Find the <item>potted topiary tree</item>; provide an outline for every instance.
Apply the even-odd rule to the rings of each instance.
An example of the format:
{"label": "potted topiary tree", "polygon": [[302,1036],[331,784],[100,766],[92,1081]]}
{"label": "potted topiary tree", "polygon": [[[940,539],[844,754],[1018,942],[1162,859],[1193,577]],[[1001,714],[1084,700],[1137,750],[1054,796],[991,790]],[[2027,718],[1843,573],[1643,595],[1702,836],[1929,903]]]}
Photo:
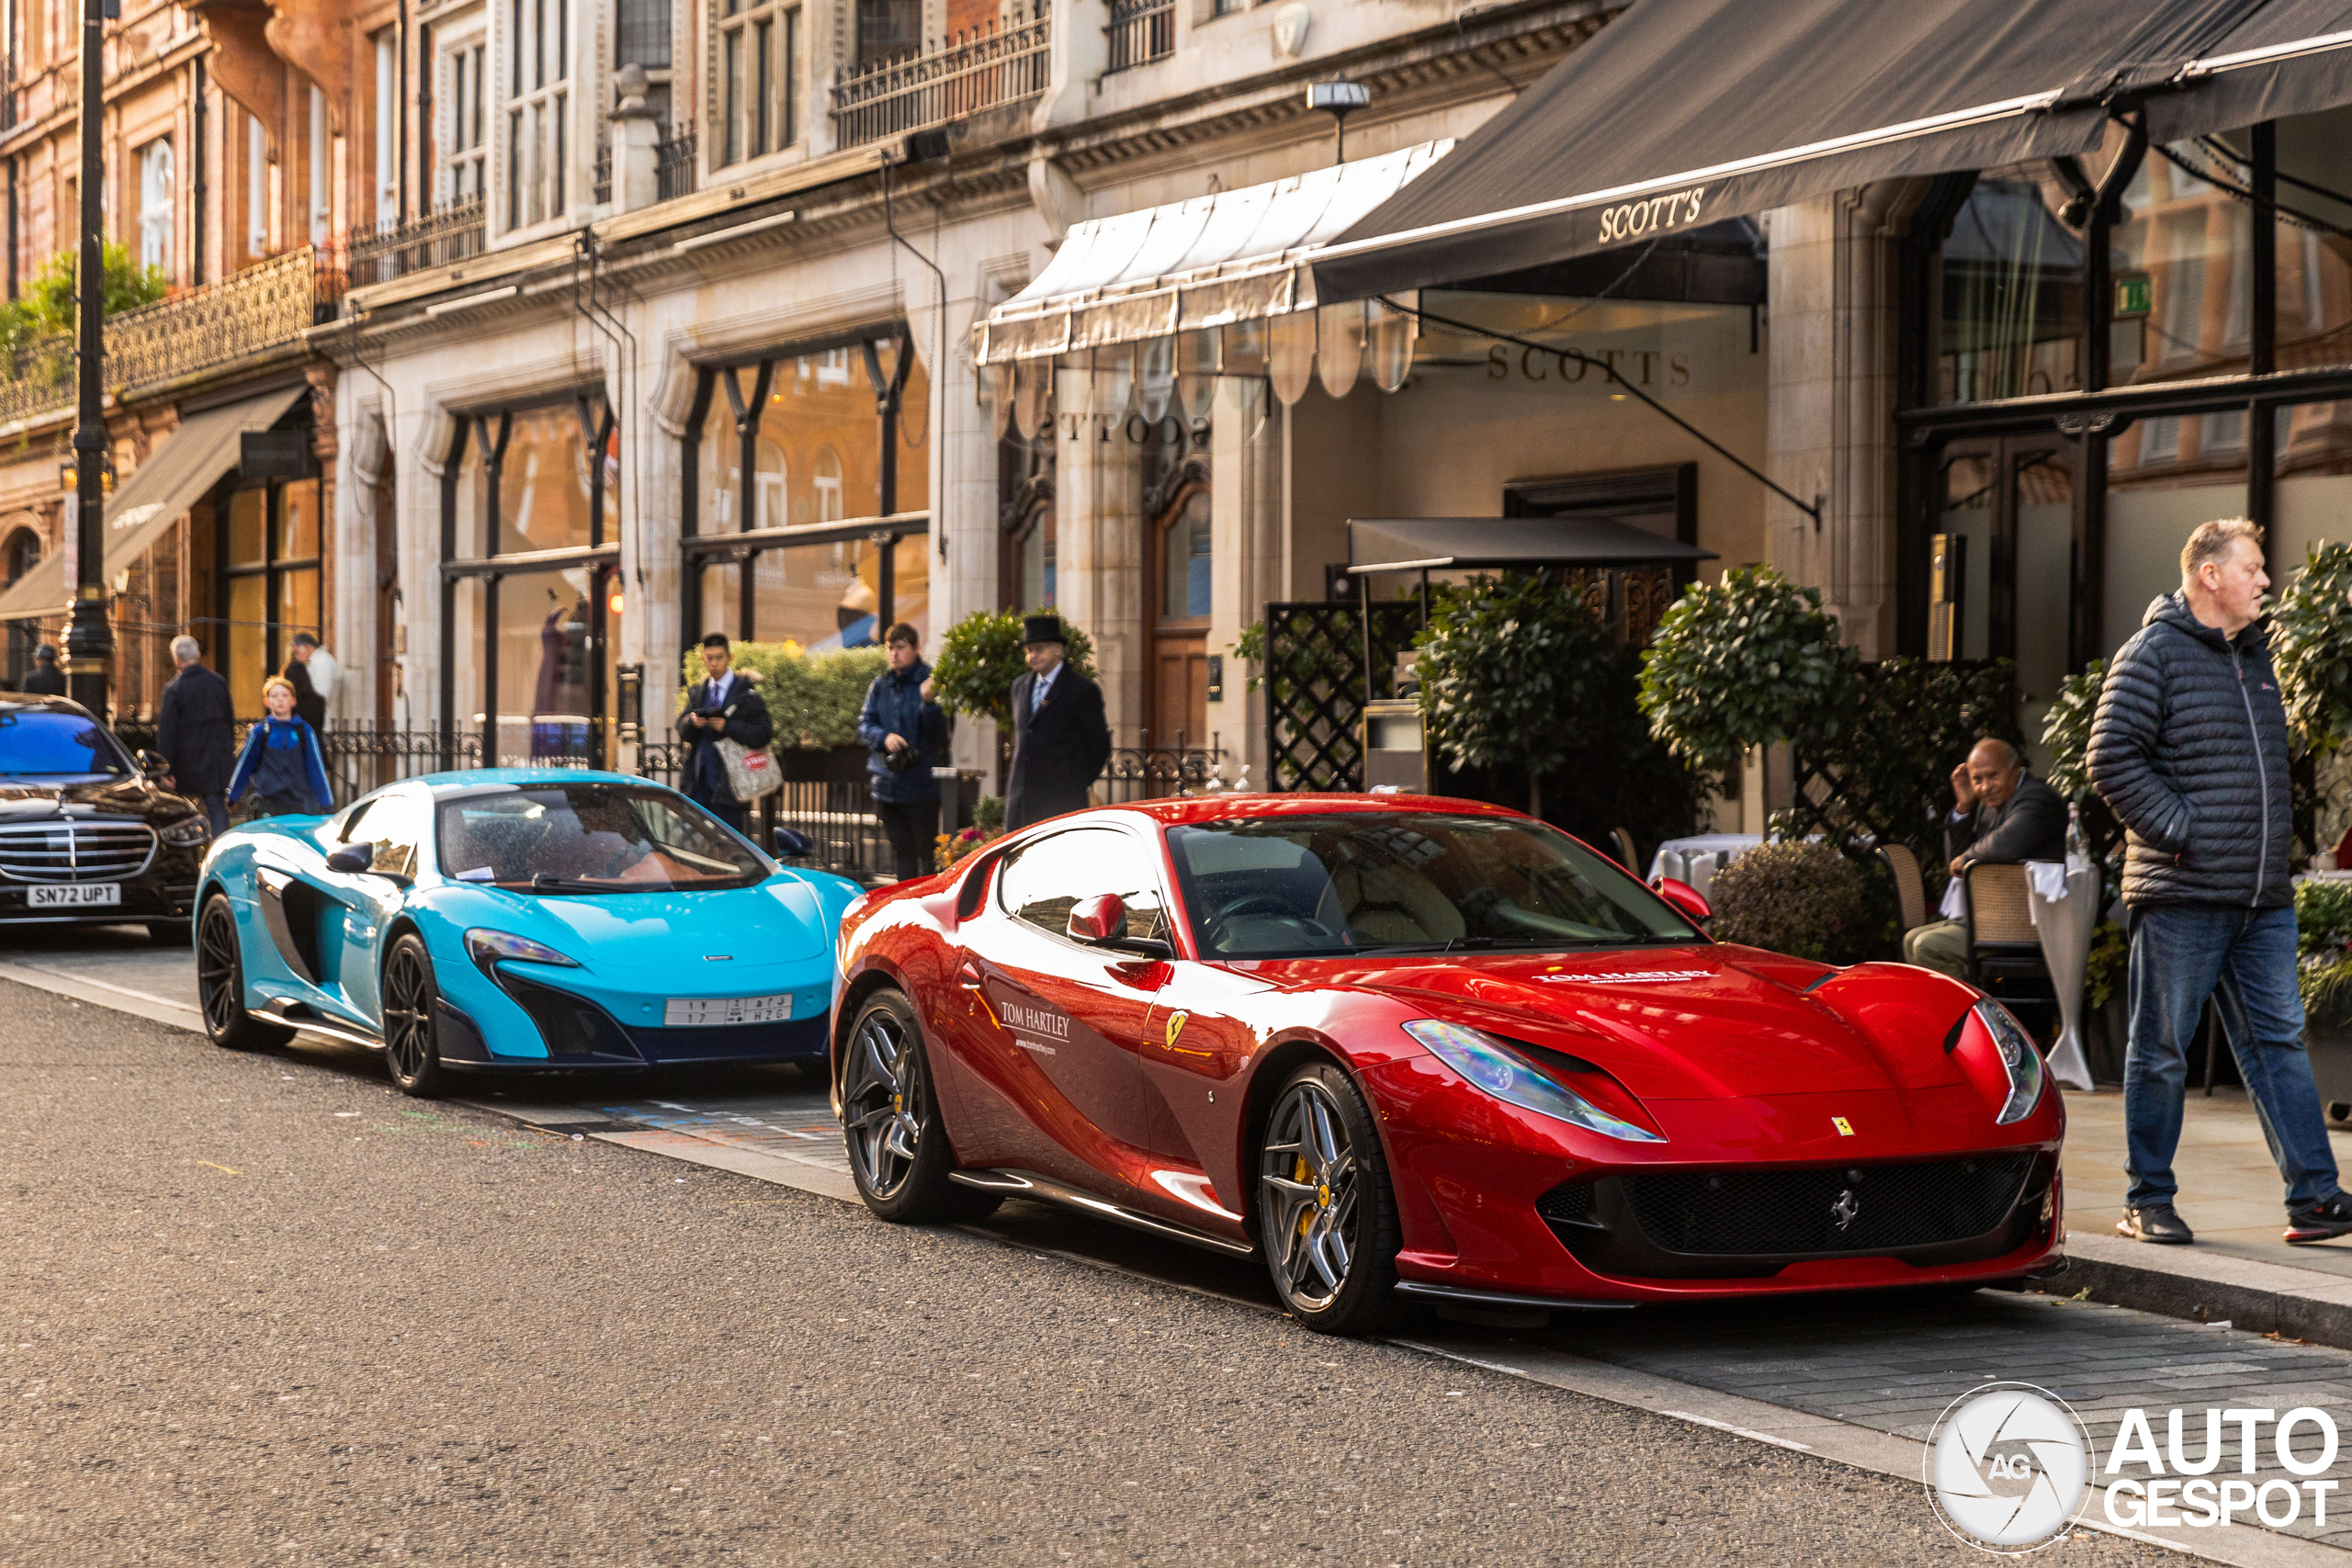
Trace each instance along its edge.
{"label": "potted topiary tree", "polygon": [[[2318,767],[2352,741],[2352,544],[2313,545],[2303,566],[2271,614],[2271,642],[2294,750],[2297,829],[2308,843],[2314,835]],[[2297,904],[2307,1047],[2322,1100],[2340,1120],[2352,1107],[2352,890],[2342,884],[2306,882],[2298,889]]]}
{"label": "potted topiary tree", "polygon": [[[975,611],[951,626],[941,638],[932,669],[935,698],[945,711],[990,719],[998,726],[1000,744],[997,783],[1001,788],[1004,756],[1012,734],[1011,694],[1012,683],[1026,669],[1022,613]],[[1073,671],[1092,680],[1096,675],[1090,637],[1065,619],[1064,658]],[[1048,608],[1028,614],[1053,614]]]}

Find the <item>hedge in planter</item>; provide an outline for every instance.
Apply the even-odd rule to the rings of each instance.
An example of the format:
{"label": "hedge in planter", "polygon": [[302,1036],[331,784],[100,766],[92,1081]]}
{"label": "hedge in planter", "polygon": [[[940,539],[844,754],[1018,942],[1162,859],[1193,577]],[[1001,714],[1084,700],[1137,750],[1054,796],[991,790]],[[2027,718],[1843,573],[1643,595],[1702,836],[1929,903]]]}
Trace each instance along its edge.
{"label": "hedge in planter", "polygon": [[[771,716],[776,748],[807,747],[825,748],[859,745],[857,721],[869,685],[888,666],[887,653],[879,649],[850,649],[815,655],[802,653],[797,644],[737,641],[731,647],[735,670],[757,675],[757,689]],[[683,664],[688,684],[706,678],[699,647],[687,652]],[[684,691],[678,695],[678,710],[684,711]]]}
{"label": "hedge in planter", "polygon": [[1858,961],[1870,936],[1863,876],[1853,862],[1824,842],[1770,842],[1749,851],[1716,874],[1709,893],[1714,915],[1710,932],[1720,942],[1742,943],[1797,957],[1840,964]]}

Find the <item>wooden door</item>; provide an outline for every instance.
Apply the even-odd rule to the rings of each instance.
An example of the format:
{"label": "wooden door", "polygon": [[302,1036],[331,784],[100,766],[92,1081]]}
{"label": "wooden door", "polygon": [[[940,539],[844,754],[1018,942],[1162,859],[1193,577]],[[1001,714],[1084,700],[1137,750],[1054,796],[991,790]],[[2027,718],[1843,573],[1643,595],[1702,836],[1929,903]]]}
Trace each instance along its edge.
{"label": "wooden door", "polygon": [[1151,610],[1149,740],[1153,748],[1207,746],[1207,639],[1211,618],[1213,543],[1210,519],[1211,502],[1207,486],[1196,483],[1184,487],[1153,525],[1150,536],[1149,606]]}

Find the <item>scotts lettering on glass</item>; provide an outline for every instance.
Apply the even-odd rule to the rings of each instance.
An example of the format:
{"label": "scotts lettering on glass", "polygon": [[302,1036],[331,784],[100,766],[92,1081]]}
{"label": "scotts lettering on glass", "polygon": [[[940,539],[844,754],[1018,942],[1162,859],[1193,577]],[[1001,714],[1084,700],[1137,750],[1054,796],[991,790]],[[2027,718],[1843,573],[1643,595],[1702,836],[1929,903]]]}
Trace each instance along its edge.
{"label": "scotts lettering on glass", "polygon": [[2200,1413],[2174,1409],[2165,1414],[2162,1442],[2146,1411],[2134,1407],[2124,1412],[2103,1470],[2105,1517],[2116,1527],[2212,1527],[2254,1522],[2277,1529],[2297,1523],[2308,1505],[2313,1527],[2326,1525],[2328,1495],[2340,1483],[2315,1479],[2205,1479],[2216,1472],[2251,1478],[2261,1469],[2282,1469],[2298,1478],[2315,1477],[2334,1466],[2338,1451],[2338,1429],[2326,1411],[2301,1406],[2281,1414],[2270,1408],[2209,1408]]}
{"label": "scotts lettering on glass", "polygon": [[1701,186],[1601,209],[1598,237],[1602,243],[1636,238],[1656,232],[1698,223],[1706,187]]}

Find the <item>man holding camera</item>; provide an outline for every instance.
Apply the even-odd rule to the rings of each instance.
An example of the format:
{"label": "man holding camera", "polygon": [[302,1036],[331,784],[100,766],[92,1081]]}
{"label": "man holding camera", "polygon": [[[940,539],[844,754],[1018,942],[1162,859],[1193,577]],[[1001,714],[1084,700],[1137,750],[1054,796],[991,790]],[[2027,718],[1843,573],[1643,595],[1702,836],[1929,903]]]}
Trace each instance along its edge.
{"label": "man holding camera", "polygon": [[859,720],[859,736],[869,749],[870,789],[893,852],[896,879],[905,881],[927,874],[938,829],[940,793],[932,767],[946,750],[945,716],[932,695],[929,667],[919,656],[920,635],[910,624],[899,623],[890,627],[886,640],[889,668],[870,685]]}

